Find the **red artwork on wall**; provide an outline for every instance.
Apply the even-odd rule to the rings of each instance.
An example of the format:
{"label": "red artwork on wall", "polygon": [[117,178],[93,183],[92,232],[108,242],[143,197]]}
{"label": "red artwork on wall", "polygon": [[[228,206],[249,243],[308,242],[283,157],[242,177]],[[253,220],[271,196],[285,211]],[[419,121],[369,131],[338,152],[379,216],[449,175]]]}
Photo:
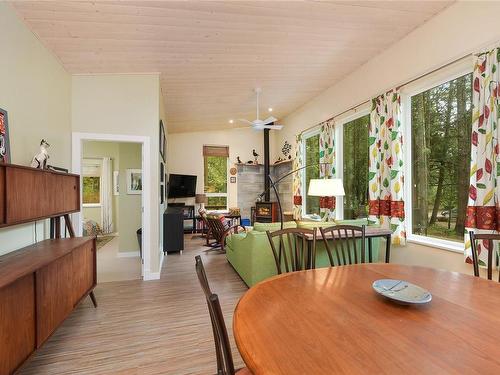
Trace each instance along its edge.
{"label": "red artwork on wall", "polygon": [[7,111],[0,109],[0,163],[10,163],[10,148],[8,132],[8,122]]}

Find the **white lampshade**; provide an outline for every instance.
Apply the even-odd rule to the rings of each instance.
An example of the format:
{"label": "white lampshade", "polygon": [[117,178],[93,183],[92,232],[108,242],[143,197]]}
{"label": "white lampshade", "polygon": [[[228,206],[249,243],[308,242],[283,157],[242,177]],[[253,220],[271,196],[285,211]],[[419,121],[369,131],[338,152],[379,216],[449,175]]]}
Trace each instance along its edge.
{"label": "white lampshade", "polygon": [[345,193],[341,179],[334,178],[332,179],[311,179],[309,184],[308,195],[311,196],[318,196],[322,197],[329,196],[344,196]]}

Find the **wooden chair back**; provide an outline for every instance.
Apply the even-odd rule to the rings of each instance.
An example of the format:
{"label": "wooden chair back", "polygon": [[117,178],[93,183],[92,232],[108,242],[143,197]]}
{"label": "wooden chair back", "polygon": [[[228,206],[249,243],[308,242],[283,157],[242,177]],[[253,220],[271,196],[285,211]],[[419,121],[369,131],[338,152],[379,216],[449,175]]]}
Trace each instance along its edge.
{"label": "wooden chair back", "polygon": [[[324,228],[320,228],[321,235],[332,267],[336,265],[346,265],[352,264],[365,263],[365,226],[341,225],[336,225]],[[371,252],[369,255],[369,262],[373,261]],[[359,254],[358,252],[358,248],[360,248]],[[336,264],[334,258],[336,258]]]}
{"label": "wooden chair back", "polygon": [[199,215],[203,222],[205,227],[206,228],[208,229],[207,215],[207,211],[203,208],[200,208],[198,211]]}
{"label": "wooden chair back", "polygon": [[223,315],[218,297],[216,294],[212,293],[208,282],[203,264],[200,256],[195,257],[197,275],[205,296],[210,316],[214,338],[217,363],[217,375],[235,375],[235,370],[232,355],[231,348]]}
{"label": "wooden chair back", "polygon": [[[278,274],[279,274],[315,268],[316,244],[316,230],[297,228],[288,228],[272,232],[266,231],[274,257]],[[310,243],[306,240],[306,236],[310,236]]]}
{"label": "wooden chair back", "polygon": [[223,235],[225,231],[229,228],[229,226],[225,224],[221,218],[222,217],[212,216],[206,216],[208,227],[212,235],[216,241],[220,243]]}
{"label": "wooden chair back", "polygon": [[[492,280],[492,275],[494,266],[496,262],[497,257],[495,251],[494,241],[500,241],[500,234],[490,233],[479,233],[477,234],[470,230],[469,235],[471,244],[473,267],[474,276],[480,277],[479,266],[479,251],[488,251],[487,276],[488,280]],[[482,240],[482,244],[477,243]],[[500,282],[500,272],[498,281]]]}

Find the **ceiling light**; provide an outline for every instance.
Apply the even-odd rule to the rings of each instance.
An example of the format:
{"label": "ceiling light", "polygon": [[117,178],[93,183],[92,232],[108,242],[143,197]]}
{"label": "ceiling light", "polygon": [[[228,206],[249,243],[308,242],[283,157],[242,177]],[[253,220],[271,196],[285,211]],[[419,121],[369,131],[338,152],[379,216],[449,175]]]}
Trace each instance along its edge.
{"label": "ceiling light", "polygon": [[234,122],[233,118],[232,120],[231,118],[229,121],[230,124],[233,124]]}
{"label": "ceiling light", "polygon": [[270,106],[268,109],[269,112],[272,112],[273,110],[272,106],[271,108]]}

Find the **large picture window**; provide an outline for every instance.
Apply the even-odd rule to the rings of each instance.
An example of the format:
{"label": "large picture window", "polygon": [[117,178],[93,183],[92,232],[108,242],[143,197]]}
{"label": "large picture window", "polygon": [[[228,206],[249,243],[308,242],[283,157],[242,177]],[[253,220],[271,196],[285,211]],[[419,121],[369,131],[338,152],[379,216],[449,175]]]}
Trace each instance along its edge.
{"label": "large picture window", "polygon": [[204,146],[203,152],[204,156],[204,190],[209,202],[204,206],[209,210],[226,210],[228,206],[228,148],[224,146]]}
{"label": "large picture window", "polygon": [[472,93],[472,74],[467,74],[411,96],[410,101],[411,110],[409,118],[411,123],[411,186],[411,228],[412,234],[453,241],[463,241],[464,235],[469,182]]}
{"label": "large picture window", "polygon": [[354,219],[367,217],[368,193],[368,128],[370,120],[370,116],[366,115],[348,122],[344,123],[342,129],[342,153],[343,169],[342,171],[345,194],[343,201],[344,219]]}
{"label": "large picture window", "polygon": [[307,193],[309,189],[310,180],[319,178],[320,176],[319,164],[320,160],[320,153],[319,149],[320,137],[319,132],[314,132],[316,133],[305,137],[304,141],[305,143],[304,151],[305,153],[304,157],[305,165],[312,165],[314,166],[305,169],[303,186],[305,186],[303,200],[305,202],[304,213],[307,215],[320,215],[319,197],[313,196],[308,196]]}

